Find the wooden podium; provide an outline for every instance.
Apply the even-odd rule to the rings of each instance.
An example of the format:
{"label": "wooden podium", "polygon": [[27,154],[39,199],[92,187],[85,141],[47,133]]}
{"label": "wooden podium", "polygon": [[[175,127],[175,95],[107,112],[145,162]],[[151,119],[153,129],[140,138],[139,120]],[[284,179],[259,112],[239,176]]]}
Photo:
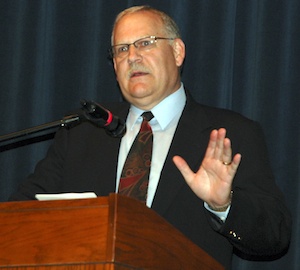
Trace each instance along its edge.
{"label": "wooden podium", "polygon": [[157,214],[143,204],[135,200],[115,194],[109,196],[92,199],[45,201],[8,202],[0,203],[0,269],[28,270],[77,269],[87,270],[100,269],[106,270],[149,269],[162,269],[166,270],[187,269],[220,270],[224,268],[204,251],[194,244]]}

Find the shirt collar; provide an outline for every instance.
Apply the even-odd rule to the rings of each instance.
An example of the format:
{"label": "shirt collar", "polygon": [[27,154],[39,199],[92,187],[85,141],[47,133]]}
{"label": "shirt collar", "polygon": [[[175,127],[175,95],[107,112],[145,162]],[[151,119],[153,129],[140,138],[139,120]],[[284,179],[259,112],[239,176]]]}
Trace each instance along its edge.
{"label": "shirt collar", "polygon": [[[186,102],[186,95],[184,89],[183,83],[182,82],[179,89],[167,97],[154,107],[150,110],[155,117],[149,122],[152,124],[158,123],[161,129],[164,130],[175,117],[182,112]],[[135,124],[142,121],[141,115],[144,111],[138,108],[133,105],[131,105],[129,113],[127,120],[127,128],[132,129]]]}

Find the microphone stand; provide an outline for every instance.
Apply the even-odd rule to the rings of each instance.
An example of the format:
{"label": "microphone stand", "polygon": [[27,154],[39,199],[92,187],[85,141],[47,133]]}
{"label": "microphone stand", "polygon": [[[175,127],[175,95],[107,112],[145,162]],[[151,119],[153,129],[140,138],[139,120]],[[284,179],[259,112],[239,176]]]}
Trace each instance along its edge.
{"label": "microphone stand", "polygon": [[[11,133],[6,135],[0,136],[0,152],[4,150],[10,149],[12,145],[19,143],[19,141],[2,146],[1,143],[7,141],[15,139],[32,134],[50,129],[55,128],[59,126],[64,127],[68,129],[73,127],[80,123],[82,120],[91,122],[98,127],[104,128],[107,134],[115,138],[120,138],[124,135],[126,131],[126,127],[125,122],[117,117],[112,115],[109,111],[105,109],[98,104],[94,102],[82,101],[82,108],[84,113],[81,115],[75,114],[67,116],[60,120],[52,122],[47,123],[20,131]],[[43,137],[48,136],[52,134],[48,134]],[[111,118],[109,121],[109,116]]]}
{"label": "microphone stand", "polygon": [[79,115],[75,114],[67,116],[60,120],[52,122],[47,123],[30,128],[26,129],[16,132],[11,133],[6,135],[0,136],[0,143],[11,140],[15,139],[32,134],[39,132],[40,132],[54,128],[61,126],[62,127],[70,128],[74,126],[80,122],[80,118]]}

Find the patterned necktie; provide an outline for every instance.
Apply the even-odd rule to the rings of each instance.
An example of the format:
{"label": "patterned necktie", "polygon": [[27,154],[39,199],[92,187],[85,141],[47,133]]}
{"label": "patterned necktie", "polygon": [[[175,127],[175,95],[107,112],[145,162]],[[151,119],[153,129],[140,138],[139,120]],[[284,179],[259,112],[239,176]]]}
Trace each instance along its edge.
{"label": "patterned necktie", "polygon": [[146,203],[148,185],[152,154],[153,136],[151,127],[148,122],[153,118],[153,114],[150,112],[145,112],[142,114],[143,120],[140,130],[135,139],[128,154],[127,158],[124,165],[120,180],[119,189],[119,194],[120,194],[135,198]]}

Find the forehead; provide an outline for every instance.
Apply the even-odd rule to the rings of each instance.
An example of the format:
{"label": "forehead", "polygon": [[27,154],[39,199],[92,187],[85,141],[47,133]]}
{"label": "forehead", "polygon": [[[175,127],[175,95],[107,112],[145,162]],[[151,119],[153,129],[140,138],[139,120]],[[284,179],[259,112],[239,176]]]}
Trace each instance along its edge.
{"label": "forehead", "polygon": [[161,19],[158,15],[148,11],[140,11],[130,14],[126,15],[119,20],[115,27],[114,35],[114,39],[115,43],[126,42],[132,42],[139,38],[146,36],[153,35],[163,35],[163,24]]}

